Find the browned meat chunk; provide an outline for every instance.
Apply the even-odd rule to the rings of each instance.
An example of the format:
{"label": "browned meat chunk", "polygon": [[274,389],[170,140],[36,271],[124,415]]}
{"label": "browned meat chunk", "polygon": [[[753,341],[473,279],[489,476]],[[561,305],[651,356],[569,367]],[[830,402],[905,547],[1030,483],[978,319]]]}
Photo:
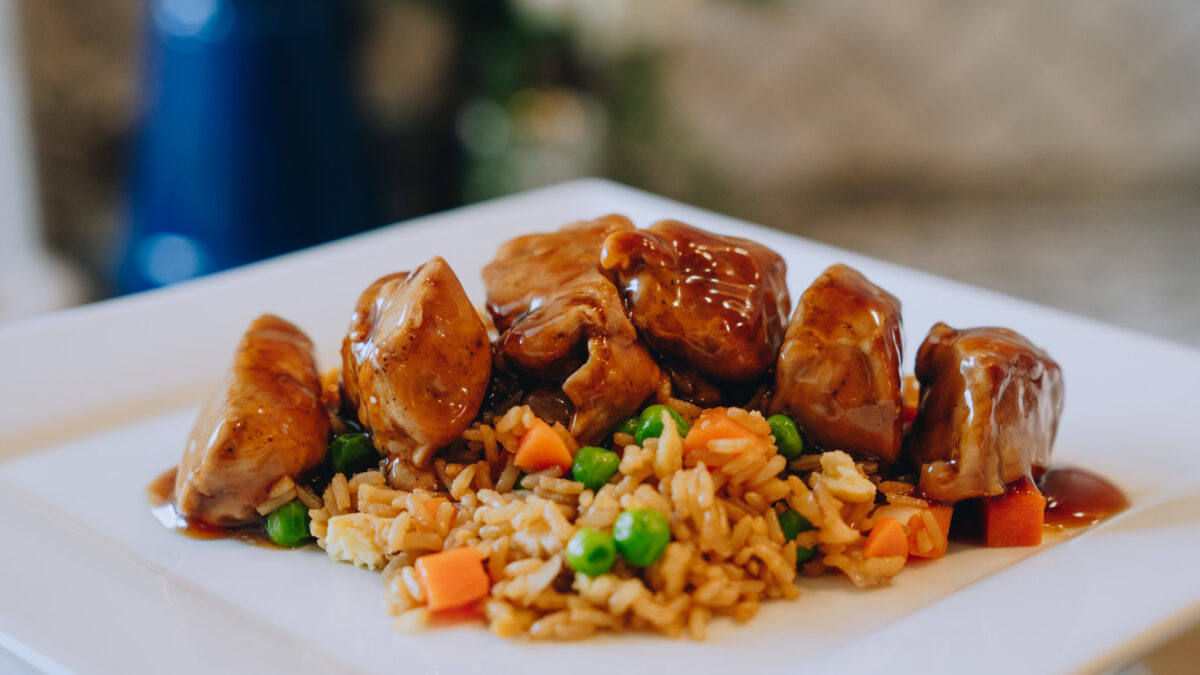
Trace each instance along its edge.
{"label": "browned meat chunk", "polygon": [[610,215],[591,221],[584,221],[568,225],[556,232],[525,235],[511,240],[501,246],[492,262],[484,268],[482,274],[487,291],[487,305],[498,330],[504,331],[522,314],[541,305],[550,296],[556,294],[563,285],[585,272],[598,266],[602,242],[610,233],[635,229],[627,217],[617,215]]}
{"label": "browned meat chunk", "polygon": [[256,507],[266,501],[271,486],[283,476],[294,477],[323,460],[329,435],[329,419],[321,398],[321,387],[311,341],[294,325],[275,316],[263,315],[254,321],[241,341],[223,387],[209,400],[193,427],[176,478],[174,491],[177,508],[188,519],[220,527],[236,526],[257,519]]}
{"label": "browned meat chunk", "polygon": [[627,316],[616,287],[599,271],[598,263],[604,234],[633,228],[622,216],[609,216],[593,222],[572,224],[554,233],[523,236],[505,244],[483,272],[491,310],[503,332],[498,343],[498,354],[516,370],[533,379],[559,383],[572,407],[569,431],[583,442],[597,442],[620,419],[631,414],[655,391],[662,374]]}
{"label": "browned meat chunk", "polygon": [[790,300],[786,286],[786,264],[778,254],[759,244],[743,239],[712,234],[676,221],[661,221],[646,230],[617,232],[606,238],[600,264],[617,278],[635,325],[652,348],[681,360],[701,374],[721,380],[743,382],[761,378],[773,364],[782,341]]}
{"label": "browned meat chunk", "polygon": [[769,406],[770,412],[792,415],[807,440],[820,447],[870,454],[890,464],[899,457],[902,438],[902,411],[900,379],[902,348],[900,301],[848,266],[838,264],[827,269],[805,292],[792,317],[775,371],[775,390]]}
{"label": "browned meat chunk", "polygon": [[941,322],[933,327],[918,353],[915,370],[922,387],[920,406],[906,451],[920,468],[919,488],[927,497],[946,502],[1004,494],[1006,486],[1024,477],[1035,478],[1048,466],[1063,401],[1063,382],[1060,368],[1046,353],[1012,330],[991,327],[956,330]]}
{"label": "browned meat chunk", "polygon": [[371,434],[378,450],[420,466],[428,463],[434,451],[458,439],[478,413],[491,373],[491,352],[486,330],[455,274],[442,258],[436,257],[411,272],[390,275],[377,280],[360,297],[342,348],[343,363],[342,382],[347,401]]}
{"label": "browned meat chunk", "polygon": [[[501,354],[523,371],[539,378],[562,380],[562,389],[574,406],[570,427],[571,434],[584,442],[594,442],[602,438],[615,423],[634,412],[655,390],[662,374],[647,350],[638,340],[636,331],[625,314],[615,287],[597,272],[589,272],[564,286],[539,307],[525,315],[503,334],[499,343]],[[585,350],[585,360],[580,364],[580,352]]]}

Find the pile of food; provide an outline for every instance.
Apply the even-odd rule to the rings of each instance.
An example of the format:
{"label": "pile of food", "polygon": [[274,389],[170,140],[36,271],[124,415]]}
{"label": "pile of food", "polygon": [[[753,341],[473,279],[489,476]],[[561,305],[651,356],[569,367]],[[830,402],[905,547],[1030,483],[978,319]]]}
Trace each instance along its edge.
{"label": "pile of food", "polygon": [[484,270],[487,310],[477,310],[443,259],[375,281],[358,299],[343,346],[341,366],[320,376],[309,339],[291,323],[270,315],[256,319],[243,339],[224,385],[200,415],[163,501],[188,528],[232,534],[261,533],[283,547],[315,541],[331,558],[382,572],[387,608],[406,626],[420,626],[441,615],[484,618],[497,635],[576,640],[599,631],[644,630],[703,639],[712,616],[753,617],[763,600],[800,598],[804,576],[843,573],[858,588],[884,584],[914,561],[945,556],[952,529],[992,547],[1040,544],[1048,502],[1082,523],[1121,507],[1120,493],[1088,473],[1071,474],[1053,485],[1099,484],[1111,499],[1103,514],[1069,493],[1042,495],[1063,398],[1062,371],[1042,350],[1008,329],[934,326],[918,352],[914,378],[903,376],[900,302],[844,264],[825,269],[792,309],[781,256],[752,241],[709,233],[671,220],[640,230],[619,215],[509,240]]}

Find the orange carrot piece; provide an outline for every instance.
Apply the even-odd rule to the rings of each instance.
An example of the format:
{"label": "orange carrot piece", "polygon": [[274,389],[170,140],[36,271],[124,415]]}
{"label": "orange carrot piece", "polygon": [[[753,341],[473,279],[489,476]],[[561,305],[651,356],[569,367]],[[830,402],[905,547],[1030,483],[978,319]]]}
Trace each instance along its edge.
{"label": "orange carrot piece", "polygon": [[983,507],[984,539],[987,547],[1035,546],[1041,544],[1046,500],[1033,483],[1026,479],[1010,487],[1005,495],[984,500]]}
{"label": "orange carrot piece", "polygon": [[[910,517],[907,526],[908,531],[909,555],[925,558],[940,558],[945,555],[948,544],[948,537],[953,511],[953,506],[942,506],[938,505],[922,509]],[[926,514],[932,518],[932,528],[926,520]]]}
{"label": "orange carrot piece", "polygon": [[537,419],[534,424],[520,439],[513,461],[517,466],[527,469],[540,470],[555,466],[561,466],[565,470],[570,468],[573,460],[572,456],[562,438],[544,421]]}
{"label": "orange carrot piece", "polygon": [[909,546],[907,535],[902,524],[896,519],[886,515],[878,520],[869,533],[864,543],[863,550],[864,557],[884,557],[903,556],[907,557]]}
{"label": "orange carrot piece", "polygon": [[753,436],[752,432],[731,419],[723,408],[711,408],[703,411],[699,417],[695,420],[683,442],[685,452],[697,450],[706,447],[709,441],[719,439],[742,438],[748,438]]}
{"label": "orange carrot piece", "polygon": [[420,557],[416,562],[416,570],[425,588],[428,607],[431,611],[435,611],[462,606],[485,597],[489,591],[489,580],[479,553],[472,547],[466,546]]}
{"label": "orange carrot piece", "polygon": [[703,452],[702,460],[709,466],[723,465],[734,458],[737,454],[729,455],[706,451],[710,442],[717,440],[748,440],[753,442],[756,447],[764,447],[767,439],[754,433],[729,417],[724,408],[705,409],[692,425],[687,435],[683,440],[684,453]]}

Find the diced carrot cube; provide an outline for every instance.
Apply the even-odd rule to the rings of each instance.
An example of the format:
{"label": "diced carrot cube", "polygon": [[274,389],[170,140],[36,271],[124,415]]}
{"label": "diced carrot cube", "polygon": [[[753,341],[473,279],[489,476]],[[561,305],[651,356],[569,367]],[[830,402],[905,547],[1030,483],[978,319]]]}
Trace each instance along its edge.
{"label": "diced carrot cube", "polygon": [[435,611],[462,606],[485,597],[489,591],[490,585],[480,554],[472,547],[466,546],[420,557],[416,562],[416,570],[424,586],[429,610]]}
{"label": "diced carrot cube", "polygon": [[687,435],[683,440],[684,454],[702,453],[701,459],[709,467],[721,466],[735,458],[739,453],[728,453],[718,450],[716,446],[710,447],[710,443],[717,441],[745,441],[747,447],[758,449],[765,448],[767,440],[730,418],[724,408],[705,409],[692,425]]}
{"label": "diced carrot cube", "polygon": [[573,458],[563,439],[544,421],[537,419],[532,427],[521,437],[513,462],[518,466],[526,469],[539,470],[559,466],[566,470],[570,468]]}
{"label": "diced carrot cube", "polygon": [[990,547],[1034,546],[1041,544],[1046,500],[1031,481],[1025,479],[1009,488],[1005,495],[984,500],[983,507],[984,541]]}
{"label": "diced carrot cube", "polygon": [[879,518],[868,534],[863,546],[863,557],[882,557],[907,556],[909,547],[907,535],[902,524],[896,519],[889,516]]}

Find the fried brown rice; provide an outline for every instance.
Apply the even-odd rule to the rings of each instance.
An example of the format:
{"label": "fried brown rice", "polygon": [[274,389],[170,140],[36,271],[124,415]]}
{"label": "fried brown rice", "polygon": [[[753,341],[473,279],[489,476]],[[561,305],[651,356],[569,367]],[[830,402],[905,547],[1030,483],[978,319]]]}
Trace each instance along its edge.
{"label": "fried brown rice", "polygon": [[[506,637],[527,636],[534,639],[579,639],[601,631],[646,630],[704,640],[710,618],[726,615],[742,622],[754,616],[763,600],[799,598],[797,548],[816,548],[818,554],[798,569],[810,577],[831,571],[845,574],[860,588],[885,583],[905,566],[905,557],[863,557],[862,545],[879,501],[921,505],[908,483],[878,480],[873,463],[858,463],[841,451],[804,456],[790,464],[776,451],[768,424],[759,413],[730,407],[726,414],[763,440],[723,439],[710,442],[704,450],[687,453],[673,424],[665,424],[663,434],[638,446],[630,435],[616,434],[613,444],[622,456],[616,477],[595,492],[564,476],[560,467],[523,476],[512,459],[520,438],[536,419],[531,408],[518,405],[496,419],[493,425],[477,424],[464,432],[464,442],[481,459],[471,462],[435,461],[439,491],[393,489],[380,469],[347,476],[336,474],[322,496],[294,484],[277,486],[267,507],[298,497],[310,510],[312,535],[331,558],[382,572],[387,607],[402,628],[422,627],[432,618],[414,562],[422,555],[464,546],[474,547],[483,560],[492,587],[481,608],[494,634]],[[668,517],[672,539],[659,560],[643,570],[618,560],[610,571],[593,578],[571,569],[563,559],[567,543],[580,526],[609,530],[623,509],[652,508]],[[791,507],[815,527],[787,541],[777,514]],[[668,398],[667,403],[691,423],[701,411],[696,406]],[[573,453],[578,447],[564,427],[553,427]],[[710,468],[704,460],[722,454],[733,458]]]}

